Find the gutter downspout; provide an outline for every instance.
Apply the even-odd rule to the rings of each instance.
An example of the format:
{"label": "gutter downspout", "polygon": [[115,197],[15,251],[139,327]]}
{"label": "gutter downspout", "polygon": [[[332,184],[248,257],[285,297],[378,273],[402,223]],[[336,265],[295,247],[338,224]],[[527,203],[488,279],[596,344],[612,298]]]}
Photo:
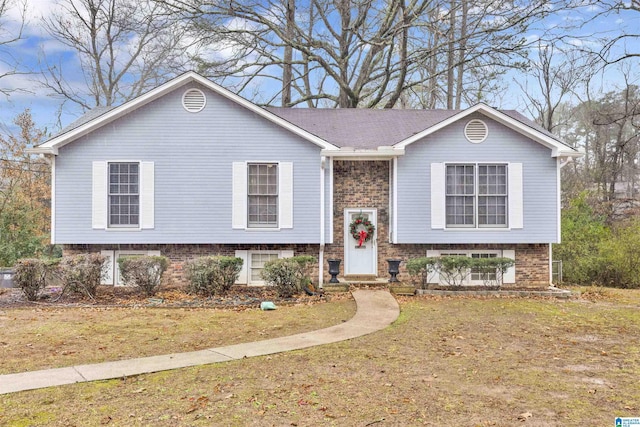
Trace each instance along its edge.
{"label": "gutter downspout", "polygon": [[326,198],[325,191],[325,176],[326,156],[321,156],[320,183],[320,246],[318,260],[319,272],[318,282],[320,289],[323,284],[323,270],[325,242],[325,202]]}
{"label": "gutter downspout", "polygon": [[[558,229],[558,233],[557,240],[559,244],[561,241],[561,186],[560,184],[561,182],[560,170],[565,166],[573,161],[573,158],[569,156],[558,158],[557,178],[558,192],[557,199],[558,221],[557,225]],[[550,287],[554,287],[553,280],[553,244],[549,243],[548,253],[549,263],[548,267],[549,269],[549,283]]]}

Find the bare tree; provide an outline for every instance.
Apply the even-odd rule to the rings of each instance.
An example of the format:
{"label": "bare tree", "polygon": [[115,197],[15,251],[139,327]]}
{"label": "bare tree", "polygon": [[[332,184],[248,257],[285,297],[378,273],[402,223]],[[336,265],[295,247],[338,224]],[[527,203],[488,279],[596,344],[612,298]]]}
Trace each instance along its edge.
{"label": "bare tree", "polygon": [[62,59],[46,58],[46,67],[42,74],[42,83],[64,100],[78,104],[85,110],[98,106],[110,106],[137,96],[167,80],[185,59],[185,32],[178,23],[172,20],[159,4],[145,0],[58,0],[58,11],[44,19],[45,28],[52,37],[78,54],[82,75],[86,84],[79,87],[68,80],[70,71]]}
{"label": "bare tree", "polygon": [[[621,33],[609,38],[604,39],[604,43],[599,55],[606,65],[610,65],[624,61],[640,58],[640,48],[638,48],[640,41],[640,32],[637,26],[627,29],[622,29]],[[636,19],[640,18],[640,0],[621,1],[617,0],[598,2],[598,6],[603,8],[603,12],[597,16],[604,15],[616,14],[622,11],[628,11],[637,14]],[[617,51],[622,48],[622,53]]]}
{"label": "bare tree", "polygon": [[609,203],[621,198],[638,198],[640,139],[640,88],[628,81],[629,71],[625,70],[623,74],[626,80],[624,88],[594,97],[587,91],[587,98],[574,108],[569,129],[572,134],[569,139],[574,141],[585,153],[584,158],[577,160],[573,170],[566,171],[577,178],[571,181],[582,187],[594,189],[601,200]]}
{"label": "bare tree", "polygon": [[220,52],[201,61],[201,71],[238,92],[246,91],[256,78],[276,79],[285,90],[262,100],[264,104],[277,103],[277,98],[289,100],[288,87],[293,88],[292,101],[281,103],[287,105],[306,104],[310,106],[365,107],[393,107],[400,101],[408,103],[413,95],[424,101],[423,91],[428,91],[429,104],[459,107],[464,101],[468,83],[485,84],[478,82],[482,68],[496,70],[502,67],[520,66],[525,41],[522,34],[533,20],[546,14],[554,2],[540,1],[454,0],[450,2],[431,2],[415,0],[311,0],[304,2],[289,0],[231,0],[223,2],[207,0],[157,0],[190,18],[205,41]]}
{"label": "bare tree", "polygon": [[[530,62],[528,73],[529,79],[525,81],[518,80],[514,81],[521,89],[526,100],[525,105],[528,113],[537,120],[540,125],[550,131],[555,131],[561,124],[556,116],[557,110],[574,95],[578,93],[579,88],[587,87],[595,70],[593,57],[574,51],[565,51],[545,42],[540,41],[537,49],[537,59]],[[565,114],[563,119],[569,119]]]}
{"label": "bare tree", "polygon": [[[12,52],[9,48],[13,44],[22,38],[22,33],[24,28],[27,4],[24,2],[19,2],[12,0],[0,0],[0,64],[5,65],[0,68],[0,79],[13,75],[25,73],[18,69],[18,61],[14,56]],[[7,19],[7,14],[11,8],[18,8],[20,18],[18,22],[12,22]],[[0,93],[7,95],[13,92],[17,89],[9,89],[0,87]]]}

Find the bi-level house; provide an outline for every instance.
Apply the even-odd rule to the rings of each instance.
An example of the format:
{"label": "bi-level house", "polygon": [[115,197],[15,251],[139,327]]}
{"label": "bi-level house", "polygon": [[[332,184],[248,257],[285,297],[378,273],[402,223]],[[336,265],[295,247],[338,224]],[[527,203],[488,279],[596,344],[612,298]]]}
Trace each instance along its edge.
{"label": "bi-level house", "polygon": [[52,243],[64,245],[64,253],[101,252],[109,258],[108,284],[118,284],[117,257],[134,254],[163,254],[172,261],[171,278],[179,279],[184,262],[198,256],[215,254],[234,255],[246,260],[238,283],[253,285],[262,283],[260,272],[266,260],[307,253],[318,258],[317,282],[328,281],[327,258],[342,259],[341,276],[387,277],[387,259],[456,254],[474,257],[504,256],[515,259],[515,266],[504,277],[505,286],[546,287],[550,281],[551,244],[560,240],[560,168],[579,153],[520,114],[479,104],[464,110],[263,109],[190,71],[114,109],[93,111],[50,140],[32,150],[50,158],[52,165]]}

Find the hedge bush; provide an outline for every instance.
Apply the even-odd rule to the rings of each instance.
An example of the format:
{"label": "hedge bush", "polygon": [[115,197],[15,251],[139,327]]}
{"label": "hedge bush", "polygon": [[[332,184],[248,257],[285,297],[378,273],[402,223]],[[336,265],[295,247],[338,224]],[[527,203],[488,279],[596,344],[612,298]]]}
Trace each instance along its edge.
{"label": "hedge bush", "polygon": [[120,275],[124,284],[128,286],[135,286],[142,292],[148,296],[154,296],[159,289],[161,285],[162,276],[168,267],[169,263],[168,257],[160,256],[132,256],[130,257],[123,257],[118,259],[118,263],[120,270]]}
{"label": "hedge bush", "polygon": [[429,279],[433,273],[437,271],[438,265],[438,258],[434,257],[423,257],[419,258],[409,259],[406,264],[407,271],[411,278],[413,283],[423,289],[427,289]]}
{"label": "hedge bush", "polygon": [[106,257],[98,253],[91,253],[89,254],[81,254],[63,257],[59,264],[58,272],[63,288],[63,292],[81,293],[85,294],[91,298],[95,298],[97,290],[106,271],[106,267],[105,263]]}
{"label": "hedge bush", "polygon": [[189,282],[188,287],[189,292],[201,295],[208,296],[218,295],[226,293],[233,285],[237,280],[242,267],[243,262],[242,258],[223,256],[209,256],[205,257],[201,257],[191,261],[186,264],[186,275]]}
{"label": "hedge bush", "polygon": [[44,261],[33,258],[19,259],[14,266],[15,271],[14,280],[17,286],[21,288],[28,301],[36,301],[46,286],[47,267]]}
{"label": "hedge bush", "polygon": [[514,259],[499,257],[492,258],[472,258],[471,270],[481,273],[483,282],[485,286],[498,286],[502,285],[504,275],[508,268],[512,267],[515,263]]}
{"label": "hedge bush", "polygon": [[514,265],[514,260],[507,258],[498,257],[492,258],[472,258],[464,256],[444,256],[440,257],[427,257],[411,259],[407,262],[407,270],[414,283],[418,283],[425,290],[428,286],[429,280],[433,274],[438,273],[442,283],[454,287],[458,287],[462,286],[472,272],[476,272],[481,273],[484,286],[500,286],[502,283],[503,276],[507,269]]}
{"label": "hedge bush", "polygon": [[470,269],[472,266],[473,259],[466,256],[441,256],[438,261],[438,272],[440,277],[440,281],[450,286],[457,287],[462,286],[464,281],[465,281],[470,273]]}
{"label": "hedge bush", "polygon": [[315,261],[315,258],[311,256],[298,256],[294,257],[277,259],[269,261],[265,264],[261,274],[266,283],[275,287],[279,297],[289,298],[300,293],[303,288],[311,284],[310,273],[310,268]]}

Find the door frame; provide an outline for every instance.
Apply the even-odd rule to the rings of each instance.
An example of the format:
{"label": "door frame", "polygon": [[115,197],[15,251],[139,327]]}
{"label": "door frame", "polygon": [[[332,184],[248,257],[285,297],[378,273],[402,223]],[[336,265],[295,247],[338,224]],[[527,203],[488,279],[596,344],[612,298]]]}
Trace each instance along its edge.
{"label": "door frame", "polygon": [[[345,260],[344,267],[344,275],[359,274],[371,274],[377,277],[378,273],[378,256],[377,245],[378,231],[377,212],[377,208],[345,208],[343,213],[344,229],[343,251]],[[351,244],[352,237],[349,231],[349,224],[350,226],[349,215],[353,213],[358,213],[369,214],[369,219],[373,218],[373,223],[375,227],[374,235],[371,241],[372,245],[373,269],[372,273],[353,273],[348,271],[349,265],[349,255],[348,244]]]}

